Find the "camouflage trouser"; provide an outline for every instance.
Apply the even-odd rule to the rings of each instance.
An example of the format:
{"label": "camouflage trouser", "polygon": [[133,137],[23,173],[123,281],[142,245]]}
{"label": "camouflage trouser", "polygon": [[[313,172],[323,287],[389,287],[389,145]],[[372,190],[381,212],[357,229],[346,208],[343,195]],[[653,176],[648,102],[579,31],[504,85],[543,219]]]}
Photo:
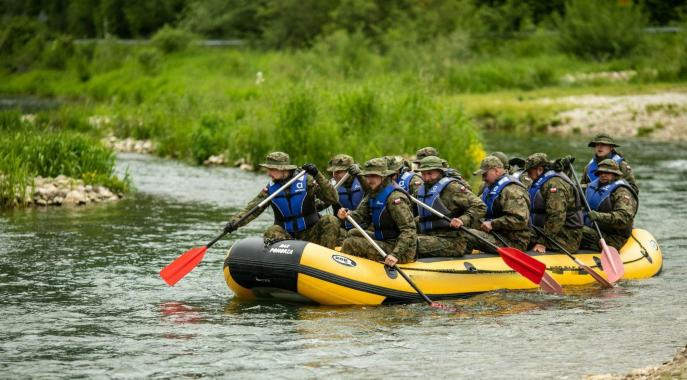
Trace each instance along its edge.
{"label": "camouflage trouser", "polygon": [[[503,231],[497,232],[505,241],[505,245],[491,233],[487,233],[483,231],[474,229],[469,230],[484,239],[499,247],[512,247],[523,251],[527,249],[530,234],[528,230],[522,231],[513,231],[507,232]],[[474,248],[480,251],[490,253],[497,254],[496,250],[488,244],[472,236],[468,236],[468,240],[472,244]]]}
{"label": "camouflage trouser", "polygon": [[[564,228],[559,231],[559,233],[551,237],[564,248],[571,253],[575,253],[579,249],[582,236],[583,228],[574,229]],[[547,252],[559,252],[560,250],[555,245],[551,244],[546,240],[544,240],[544,244],[546,248]],[[530,248],[534,246],[536,240],[535,239],[529,244]],[[531,230],[532,236],[540,236],[535,232],[537,231]]]}
{"label": "camouflage trouser", "polygon": [[295,239],[296,240],[303,240],[324,246],[328,248],[332,249],[336,246],[339,239],[340,228],[340,224],[338,219],[332,215],[324,215],[311,227],[299,233],[292,235],[285,230],[281,225],[273,225],[263,232],[264,238],[275,241]]}
{"label": "camouflage trouser", "polygon": [[[369,241],[357,233],[358,236],[350,236],[351,234],[344,240],[341,250],[342,252],[356,256],[378,261],[383,261],[381,254],[371,245]],[[397,239],[389,239],[384,241],[374,240],[386,254],[392,254],[397,242]],[[415,261],[415,257],[407,258],[397,257],[399,263],[406,263]]]}
{"label": "camouflage trouser", "polygon": [[472,246],[469,242],[465,233],[453,233],[449,234],[418,235],[418,257],[460,257],[471,252]]}
{"label": "camouflage trouser", "polygon": [[[581,248],[596,251],[600,251],[599,238],[596,232],[596,229],[589,227],[585,226],[582,230],[582,235]],[[612,246],[619,250],[627,242],[627,238],[621,235],[607,233],[603,233],[604,239],[608,246]]]}

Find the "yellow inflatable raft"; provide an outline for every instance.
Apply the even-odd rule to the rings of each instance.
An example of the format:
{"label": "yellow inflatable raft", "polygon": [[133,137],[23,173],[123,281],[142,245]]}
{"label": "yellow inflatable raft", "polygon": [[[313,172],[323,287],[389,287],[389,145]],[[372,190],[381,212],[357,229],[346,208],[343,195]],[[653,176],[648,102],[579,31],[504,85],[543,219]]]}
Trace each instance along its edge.
{"label": "yellow inflatable raft", "polygon": [[[422,300],[405,280],[395,271],[378,262],[349,255],[314,244],[301,241],[289,240],[265,246],[262,238],[249,238],[237,242],[230,248],[224,263],[224,273],[227,284],[238,297],[243,299],[274,298],[292,301],[313,302],[326,305],[377,305],[385,303],[414,302]],[[499,289],[531,289],[537,286],[508,267],[499,256],[479,253],[459,258],[428,258],[400,266],[432,300],[459,298]],[[660,272],[662,267],[662,254],[656,239],[646,230],[635,229],[632,236],[620,250],[625,270],[623,279],[640,279],[652,277]],[[546,265],[548,272],[562,285],[581,285],[595,283],[594,279],[564,254],[531,254]],[[599,252],[582,252],[576,254],[577,258],[602,274]]]}

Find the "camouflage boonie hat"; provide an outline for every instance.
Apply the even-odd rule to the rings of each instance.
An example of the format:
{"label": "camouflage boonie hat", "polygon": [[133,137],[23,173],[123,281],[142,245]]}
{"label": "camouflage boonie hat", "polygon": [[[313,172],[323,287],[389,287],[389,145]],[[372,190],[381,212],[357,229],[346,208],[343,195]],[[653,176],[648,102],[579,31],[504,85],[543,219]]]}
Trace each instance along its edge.
{"label": "camouflage boonie hat", "polygon": [[410,164],[408,161],[401,156],[386,156],[383,158],[387,159],[388,165],[388,169],[394,172],[399,172],[402,168],[407,167],[405,168],[411,169]]}
{"label": "camouflage boonie hat", "polygon": [[416,159],[412,162],[419,165],[420,161],[426,157],[430,156],[434,156],[438,157],[440,155],[439,154],[436,148],[430,146],[419,149],[416,153]]}
{"label": "camouflage boonie hat", "polygon": [[496,168],[504,168],[502,160],[496,156],[491,155],[486,157],[482,160],[480,165],[480,169],[474,172],[473,171],[473,175],[481,175],[487,172],[488,170]]}
{"label": "camouflage boonie hat", "polygon": [[528,170],[537,167],[542,166],[546,166],[551,165],[547,155],[544,153],[535,153],[526,158],[524,170]]}
{"label": "camouflage boonie hat", "polygon": [[614,147],[618,147],[619,146],[610,135],[603,133],[597,135],[588,143],[588,147],[595,147],[597,143],[598,144],[604,144],[609,145]]}
{"label": "camouflage boonie hat", "polygon": [[415,171],[420,172],[434,170],[439,170],[443,172],[446,170],[446,165],[444,160],[436,156],[427,156],[420,161],[419,166]]}
{"label": "camouflage boonie hat", "polygon": [[288,154],[283,152],[271,152],[266,157],[266,161],[264,164],[260,164],[260,166],[270,169],[283,170],[292,170],[297,169],[297,166],[290,164],[290,158]]}
{"label": "camouflage boonie hat", "polygon": [[597,175],[602,172],[615,174],[619,176],[622,176],[623,174],[620,170],[618,165],[614,160],[610,159],[604,159],[599,163],[597,168],[595,172]]}
{"label": "camouflage boonie hat", "polygon": [[364,165],[361,171],[361,175],[365,176],[370,175],[376,175],[386,177],[394,173],[388,169],[388,164],[387,159],[383,157],[369,159]]}
{"label": "camouflage boonie hat", "polygon": [[338,154],[333,157],[329,162],[329,166],[327,168],[327,172],[346,171],[351,166],[355,163],[353,158],[351,156],[344,154]]}
{"label": "camouflage boonie hat", "polygon": [[510,165],[509,162],[507,155],[505,153],[497,151],[497,152],[490,153],[489,156],[493,156],[499,159],[502,163],[504,168],[508,169]]}

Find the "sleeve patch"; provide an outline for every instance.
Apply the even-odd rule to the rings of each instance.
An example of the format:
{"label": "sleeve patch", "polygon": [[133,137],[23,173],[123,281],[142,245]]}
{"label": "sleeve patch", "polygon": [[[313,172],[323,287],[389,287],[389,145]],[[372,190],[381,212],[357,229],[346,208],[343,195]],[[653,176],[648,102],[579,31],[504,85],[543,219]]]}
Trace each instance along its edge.
{"label": "sleeve patch", "polygon": [[401,203],[401,199],[399,198],[396,199],[395,200],[394,198],[393,203],[397,205]]}
{"label": "sleeve patch", "polygon": [[268,188],[266,187],[265,186],[262,190],[263,193],[267,193],[268,192]]}
{"label": "sleeve patch", "polygon": [[631,197],[627,195],[623,195],[623,197],[629,200],[630,198]]}
{"label": "sleeve patch", "polygon": [[557,188],[556,187],[552,187],[550,190],[550,193],[555,193],[557,192]]}
{"label": "sleeve patch", "polygon": [[420,185],[423,183],[420,181],[415,181],[414,184],[416,185]]}
{"label": "sleeve patch", "polygon": [[467,190],[467,188],[466,187],[461,185],[460,187],[460,191],[462,192],[466,192]]}

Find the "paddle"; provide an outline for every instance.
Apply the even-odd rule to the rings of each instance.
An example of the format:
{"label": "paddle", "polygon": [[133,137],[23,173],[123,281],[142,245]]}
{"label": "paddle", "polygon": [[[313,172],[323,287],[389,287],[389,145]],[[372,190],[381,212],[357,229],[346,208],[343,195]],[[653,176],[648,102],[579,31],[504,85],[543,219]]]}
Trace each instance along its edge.
{"label": "paddle", "polygon": [[[207,250],[219,240],[230,232],[226,230],[209,243],[202,247],[196,247],[189,250],[180,256],[160,271],[160,275],[165,282],[171,287],[197,266],[204,256]],[[301,171],[272,194],[250,210],[237,221],[237,225],[241,223],[258,210],[264,208],[271,200],[297,180],[307,173],[305,171]]]}
{"label": "paddle", "polygon": [[[441,309],[452,312],[458,311],[454,308],[437,302],[432,301],[414,282],[410,277],[395,264],[394,267],[398,272],[425,301],[429,306]],[[354,226],[366,239],[377,251],[384,259],[388,256],[384,251],[362,228],[350,215],[346,215],[346,220]]]}
{"label": "paddle", "polygon": [[[544,292],[562,294],[562,288],[546,271],[546,265],[523,252],[513,247],[499,247],[471,231],[463,226],[459,229],[488,245],[496,251],[507,265],[514,270],[534,283],[539,285]],[[412,201],[446,221],[450,222],[451,218],[441,213],[430,206],[419,200],[407,192],[401,189]]]}
{"label": "paddle", "polygon": [[612,288],[615,286],[609,282],[605,279],[598,273],[575,257],[553,238],[546,235],[542,229],[537,226],[533,225],[531,226],[537,233],[559,249],[559,250],[563,252],[569,257],[581,268],[590,275],[605,288]]}
{"label": "paddle", "polygon": [[[624,275],[624,266],[621,258],[616,248],[607,245],[599,227],[596,221],[592,221],[599,238],[599,243],[602,253],[601,257],[602,267],[603,270],[606,274],[609,282],[614,283]],[[592,211],[590,207],[585,194],[577,177],[575,170],[569,161],[568,165],[572,174],[583,202],[588,213]]]}

